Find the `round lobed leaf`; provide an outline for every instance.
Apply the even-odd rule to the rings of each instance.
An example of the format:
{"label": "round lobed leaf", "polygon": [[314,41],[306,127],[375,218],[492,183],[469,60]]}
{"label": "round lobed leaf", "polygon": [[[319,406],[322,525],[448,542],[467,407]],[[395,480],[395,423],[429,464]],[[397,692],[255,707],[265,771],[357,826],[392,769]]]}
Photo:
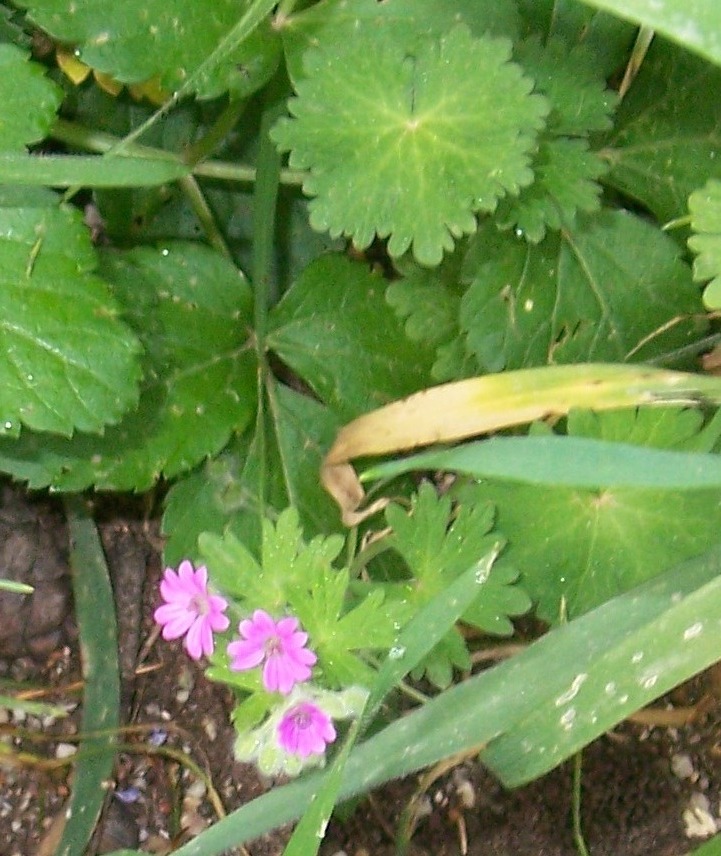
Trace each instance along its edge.
{"label": "round lobed leaf", "polygon": [[360,31],[354,39],[306,54],[306,78],[297,84],[297,96],[288,103],[293,118],[282,118],[271,133],[279,148],[290,151],[290,166],[311,170],[303,189],[314,198],[310,204],[311,225],[334,236],[347,235],[363,249],[377,236],[390,238],[388,248],[392,256],[400,256],[412,246],[415,257],[423,264],[436,265],[458,237],[476,230],[475,212],[494,210],[499,198],[509,193],[516,194],[534,178],[529,166],[530,153],[549,107],[543,97],[531,93],[532,83],[510,59],[510,44],[503,39],[475,38],[461,25],[439,40],[421,40],[410,51],[398,40]]}

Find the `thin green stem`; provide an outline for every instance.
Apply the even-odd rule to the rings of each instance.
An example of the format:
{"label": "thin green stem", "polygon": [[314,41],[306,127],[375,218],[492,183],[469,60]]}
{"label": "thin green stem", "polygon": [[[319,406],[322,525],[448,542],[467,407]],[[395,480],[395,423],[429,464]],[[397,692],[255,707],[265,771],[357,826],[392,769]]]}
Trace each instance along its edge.
{"label": "thin green stem", "polygon": [[582,827],[581,808],[582,758],[582,752],[578,752],[574,757],[573,764],[572,816],[573,832],[574,840],[579,856],[590,856],[583,834]]}
{"label": "thin green stem", "polygon": [[[53,139],[82,150],[99,153],[110,153],[121,138],[102,132],[97,131],[60,119],[54,125],[50,135]],[[253,184],[256,180],[257,169],[249,166],[215,160],[209,160],[193,165],[193,174],[197,177],[204,177],[245,184]],[[173,161],[177,163],[186,163],[184,157],[180,154],[161,149],[135,143],[125,148],[123,154],[130,156]],[[303,171],[281,170],[279,178],[281,184],[285,186],[300,186],[307,176]]]}
{"label": "thin green stem", "polygon": [[255,308],[254,315],[255,334],[259,353],[264,353],[268,311],[273,297],[271,285],[272,267],[275,233],[277,200],[280,181],[280,168],[281,158],[279,153],[269,136],[270,129],[284,108],[283,103],[273,102],[264,111],[261,122],[260,137],[254,198],[253,224],[252,280],[254,291]]}
{"label": "thin green stem", "polygon": [[186,148],[184,155],[185,162],[192,166],[206,159],[226,138],[230,132],[234,129],[245,110],[248,103],[247,99],[236,99],[230,101],[209,130],[202,138]]}
{"label": "thin green stem", "polygon": [[691,225],[692,219],[691,214],[687,214],[673,219],[667,222],[661,227],[663,231],[669,231],[678,228],[689,226]]}
{"label": "thin green stem", "polygon": [[186,79],[177,91],[154,113],[143,123],[118,142],[116,153],[126,150],[129,145],[139,138],[175,107],[183,97],[192,93],[199,82],[221,64],[255,29],[274,7],[276,0],[255,0],[235,26],[222,38],[215,49]]}
{"label": "thin green stem", "polygon": [[233,261],[232,255],[219,228],[214,216],[194,176],[190,175],[181,178],[178,182],[201,225],[209,243],[229,260]]}
{"label": "thin green stem", "polygon": [[282,0],[278,4],[278,6],[275,17],[282,20],[289,17],[297,3],[297,0]]}

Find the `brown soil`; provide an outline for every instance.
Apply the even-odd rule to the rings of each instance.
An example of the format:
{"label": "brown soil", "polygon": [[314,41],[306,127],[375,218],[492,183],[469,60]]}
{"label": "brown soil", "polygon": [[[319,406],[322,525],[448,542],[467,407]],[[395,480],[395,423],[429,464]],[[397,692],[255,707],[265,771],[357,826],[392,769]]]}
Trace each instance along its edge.
{"label": "brown soil", "polygon": [[[111,512],[99,508],[101,534],[112,574],[118,608],[123,715],[127,726],[106,806],[89,856],[136,846],[150,853],[167,853],[202,830],[218,816],[254,798],[267,788],[253,768],[233,762],[229,693],[205,680],[202,670],[184,655],[179,645],[156,641],[152,617],[160,569],[158,523],[143,519],[141,502]],[[71,749],[77,731],[82,695],[75,634],[70,607],[65,529],[59,509],[43,499],[29,500],[18,491],[5,488],[0,505],[0,576],[27,581],[37,588],[20,609],[18,596],[0,592],[0,694],[33,687],[44,700],[65,704],[72,711],[66,719],[41,718],[0,707],[0,855],[5,856],[52,856],[71,784],[71,765],[61,757]],[[687,834],[719,819],[721,791],[721,706],[712,704],[690,727],[675,729],[625,724],[583,752],[582,824],[591,856],[682,856],[704,840]],[[570,818],[572,776],[569,764],[525,788],[507,793],[477,762],[466,762],[437,780],[422,800],[426,812],[416,829],[409,852],[418,856],[575,856]],[[352,806],[341,807],[321,849],[322,856],[391,856],[403,811],[418,788],[418,779],[393,783]],[[279,856],[290,835],[286,828],[235,851],[253,856]],[[678,690],[667,702],[685,706],[708,694],[713,672]],[[188,759],[205,773],[205,780],[189,769]],[[694,823],[689,812],[698,807]]]}

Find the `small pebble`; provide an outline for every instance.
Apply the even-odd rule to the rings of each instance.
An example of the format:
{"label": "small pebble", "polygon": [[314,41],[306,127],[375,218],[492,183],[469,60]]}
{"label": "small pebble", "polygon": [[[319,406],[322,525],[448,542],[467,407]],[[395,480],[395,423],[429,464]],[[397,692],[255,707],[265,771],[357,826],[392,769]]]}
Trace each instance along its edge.
{"label": "small pebble", "polygon": [[60,743],[56,746],[55,753],[56,758],[61,759],[68,758],[76,754],[77,750],[77,746],[73,744],[65,743]]}
{"label": "small pebble", "polygon": [[694,776],[695,772],[690,756],[686,754],[682,754],[674,754],[671,759],[671,769],[675,776],[680,779],[690,779]]}

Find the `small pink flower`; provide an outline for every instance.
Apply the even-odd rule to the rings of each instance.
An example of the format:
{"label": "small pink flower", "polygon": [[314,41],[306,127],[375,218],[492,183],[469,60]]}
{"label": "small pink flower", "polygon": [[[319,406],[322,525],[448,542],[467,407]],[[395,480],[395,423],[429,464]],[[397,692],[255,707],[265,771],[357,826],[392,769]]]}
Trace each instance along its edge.
{"label": "small pink flower", "polygon": [[180,564],[177,574],[172,568],[166,568],[160,586],[160,592],[165,603],[154,611],[154,620],[162,627],[163,639],[172,640],[185,635],[184,646],[189,656],[195,660],[212,653],[214,649],[213,632],[222,632],[229,627],[229,619],[223,614],[228,606],[226,599],[208,592],[208,573],[205,565],[194,570],[191,561],[185,560]]}
{"label": "small pink flower", "polygon": [[302,702],[290,709],[283,717],[278,726],[277,733],[279,745],[287,752],[305,758],[313,754],[324,754],[327,745],[336,739],[336,731],[329,716],[320,707],[308,702]]}
{"label": "small pink flower", "polygon": [[237,671],[243,671],[254,668],[264,662],[262,678],[266,690],[288,694],[296,683],[306,681],[311,675],[310,667],[317,661],[316,655],[305,647],[308,637],[307,633],[298,630],[298,620],[293,617],[285,617],[276,622],[266,611],[258,609],[253,613],[252,618],[241,621],[237,630],[243,638],[228,644],[228,653],[231,658],[230,668]]}

